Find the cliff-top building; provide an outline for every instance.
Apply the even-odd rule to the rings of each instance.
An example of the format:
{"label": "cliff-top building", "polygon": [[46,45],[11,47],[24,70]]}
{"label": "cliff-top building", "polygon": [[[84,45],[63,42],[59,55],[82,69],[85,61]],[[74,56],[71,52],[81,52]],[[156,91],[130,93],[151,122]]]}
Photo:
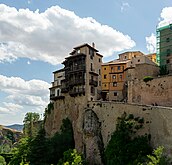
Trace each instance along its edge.
{"label": "cliff-top building", "polygon": [[136,58],[144,55],[142,52],[138,51],[134,51],[130,52],[126,52],[121,54],[119,54],[119,59],[102,64],[102,99],[104,100],[119,101],[123,101],[124,98],[123,95],[124,84],[126,80],[126,73],[125,71],[127,67],[128,62],[132,60],[134,58]]}
{"label": "cliff-top building", "polygon": [[172,73],[172,24],[169,24],[169,25],[162,27],[158,28],[157,31],[157,62],[161,68],[163,68],[167,69],[167,73]]}
{"label": "cliff-top building", "polygon": [[[54,73],[54,81],[52,87],[51,89],[50,87],[50,98],[52,101],[54,96],[57,92],[55,91],[60,91],[60,97],[55,97],[58,98],[64,98],[66,94],[68,94],[72,97],[81,96],[86,96],[86,99],[91,100],[95,100],[100,99],[101,87],[101,73],[102,55],[99,54],[97,48],[96,50],[94,42],[92,46],[88,45],[90,44],[85,44],[75,47],[68,57],[66,57],[64,63],[63,61],[64,67],[64,68],[55,72]],[[60,81],[61,82],[59,88],[57,89],[55,85],[55,83]],[[62,76],[61,78],[56,75],[62,73],[61,74],[65,75],[65,77]]]}

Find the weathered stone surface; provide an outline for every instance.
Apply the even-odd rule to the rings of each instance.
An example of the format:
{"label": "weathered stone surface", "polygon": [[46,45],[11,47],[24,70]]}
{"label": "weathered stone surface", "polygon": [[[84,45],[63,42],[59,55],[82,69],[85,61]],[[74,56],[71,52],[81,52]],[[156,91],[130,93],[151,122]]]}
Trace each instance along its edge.
{"label": "weathered stone surface", "polygon": [[98,118],[95,112],[91,109],[87,109],[84,114],[83,127],[83,134],[84,150],[86,154],[86,158],[87,162],[89,162],[90,165],[95,165],[95,164],[99,165],[103,164],[102,157],[103,159],[103,152],[104,148],[102,139],[101,130],[101,123],[100,123]]}
{"label": "weathered stone surface", "polygon": [[134,103],[148,105],[153,105],[168,106],[172,107],[172,76],[166,76],[164,77],[156,78],[150,81],[146,82],[145,82],[142,80],[140,80],[136,79],[128,82],[128,102],[130,103]]}
{"label": "weathered stone surface", "polygon": [[66,97],[66,100],[59,100],[55,102],[55,108],[52,112],[47,118],[45,125],[46,133],[50,136],[60,129],[61,124],[63,119],[67,117],[72,121],[74,131],[75,147],[78,151],[84,153],[87,160],[94,163],[101,164],[102,162],[101,158],[103,143],[105,148],[112,134],[116,128],[117,118],[121,116],[125,112],[128,114],[133,114],[134,116],[143,117],[145,122],[144,125],[144,129],[140,129],[138,133],[142,134],[146,133],[151,134],[151,144],[155,147],[161,145],[165,147],[166,153],[172,157],[172,108],[167,107],[153,106],[149,106],[133,104],[128,104],[111,102],[91,101],[87,101],[84,97],[76,98]]}

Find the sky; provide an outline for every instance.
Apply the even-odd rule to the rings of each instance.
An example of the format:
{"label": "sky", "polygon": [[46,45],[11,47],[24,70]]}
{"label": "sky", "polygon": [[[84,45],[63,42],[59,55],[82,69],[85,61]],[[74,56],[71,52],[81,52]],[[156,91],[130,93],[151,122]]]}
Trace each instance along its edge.
{"label": "sky", "polygon": [[53,80],[53,76],[52,72],[63,67],[61,63],[69,54],[73,48],[84,43],[92,44],[93,41],[100,54],[104,55],[103,60],[105,62],[118,58],[118,54],[127,51],[140,51],[146,54],[156,52],[156,28],[162,26],[172,23],[172,0],[146,0],[142,1],[134,0],[89,0],[85,1],[81,0],[0,0],[0,124],[4,125],[8,125],[16,123],[22,124],[24,117],[27,112],[38,112],[42,118],[46,106],[49,102],[49,88]]}

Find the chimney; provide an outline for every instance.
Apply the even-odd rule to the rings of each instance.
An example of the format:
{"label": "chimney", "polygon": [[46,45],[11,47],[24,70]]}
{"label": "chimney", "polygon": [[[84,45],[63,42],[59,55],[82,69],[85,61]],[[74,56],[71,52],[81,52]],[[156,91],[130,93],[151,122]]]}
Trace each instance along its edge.
{"label": "chimney", "polygon": [[96,43],[92,42],[92,47],[95,48],[95,44]]}

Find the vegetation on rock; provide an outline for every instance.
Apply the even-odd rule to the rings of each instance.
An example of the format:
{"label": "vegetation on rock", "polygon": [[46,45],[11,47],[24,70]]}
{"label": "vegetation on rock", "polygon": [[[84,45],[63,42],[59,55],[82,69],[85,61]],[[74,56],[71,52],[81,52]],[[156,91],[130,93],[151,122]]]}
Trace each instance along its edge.
{"label": "vegetation on rock", "polygon": [[116,128],[116,130],[111,137],[111,138],[105,150],[105,161],[107,165],[114,165],[112,164],[119,165],[136,165],[139,163],[137,162],[142,162],[145,160],[146,156],[147,155],[151,153],[152,149],[149,143],[151,137],[146,134],[140,136],[136,135],[137,131],[143,127],[143,125],[144,119],[139,117],[135,118],[132,114],[128,116],[126,115],[128,114],[124,113],[121,118],[118,118]]}

